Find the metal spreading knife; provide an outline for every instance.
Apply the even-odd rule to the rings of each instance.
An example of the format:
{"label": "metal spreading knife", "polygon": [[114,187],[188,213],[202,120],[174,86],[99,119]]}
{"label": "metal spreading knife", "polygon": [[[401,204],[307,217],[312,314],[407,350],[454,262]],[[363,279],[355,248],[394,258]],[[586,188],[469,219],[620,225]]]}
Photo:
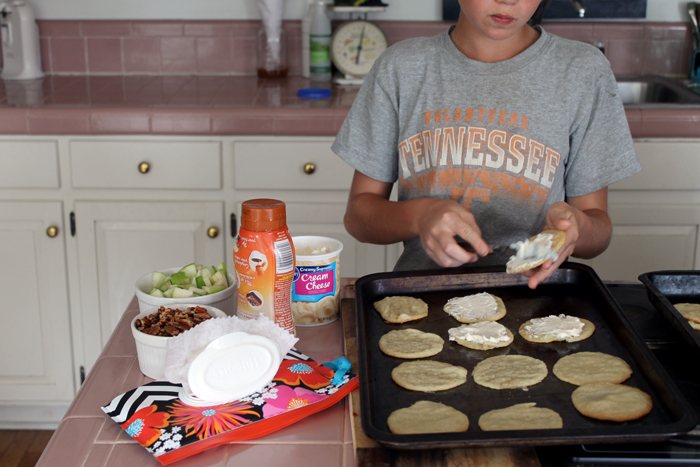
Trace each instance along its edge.
{"label": "metal spreading knife", "polygon": [[[489,245],[493,253],[502,253],[508,250],[515,250],[510,243],[509,245]],[[458,245],[464,249],[469,252],[474,253],[475,251],[472,245],[466,242],[458,242]]]}

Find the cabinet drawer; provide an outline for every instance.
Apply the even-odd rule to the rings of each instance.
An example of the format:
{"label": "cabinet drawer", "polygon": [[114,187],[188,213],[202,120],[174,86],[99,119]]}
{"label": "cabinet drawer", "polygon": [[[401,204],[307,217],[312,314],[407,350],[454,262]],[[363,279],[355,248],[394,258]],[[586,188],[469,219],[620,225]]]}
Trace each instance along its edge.
{"label": "cabinet drawer", "polygon": [[635,141],[635,149],[642,168],[642,172],[616,183],[611,186],[610,190],[700,190],[700,149],[700,141],[696,140],[684,141],[664,140],[654,141]]}
{"label": "cabinet drawer", "polygon": [[188,189],[207,190],[220,189],[222,185],[221,168],[221,146],[219,142],[183,141],[168,142],[152,141],[97,141],[75,140],[70,142],[70,154],[72,181],[74,188],[105,188]]}
{"label": "cabinet drawer", "polygon": [[58,188],[60,184],[59,179],[57,145],[55,141],[0,141],[0,183],[0,188]]}
{"label": "cabinet drawer", "polygon": [[[281,189],[318,190],[349,190],[354,170],[330,150],[332,142],[328,141],[283,141],[238,141],[234,143],[235,184],[237,189]],[[312,168],[306,164],[313,164]]]}

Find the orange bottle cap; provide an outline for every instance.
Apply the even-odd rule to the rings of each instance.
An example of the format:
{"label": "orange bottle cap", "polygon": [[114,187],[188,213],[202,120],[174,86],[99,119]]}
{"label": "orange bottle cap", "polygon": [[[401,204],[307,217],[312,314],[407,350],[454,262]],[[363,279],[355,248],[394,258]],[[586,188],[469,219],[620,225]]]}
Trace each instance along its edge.
{"label": "orange bottle cap", "polygon": [[286,212],[285,205],[282,201],[271,199],[255,199],[242,202],[242,210],[241,227],[247,230],[252,231],[264,232],[281,230],[286,228]]}

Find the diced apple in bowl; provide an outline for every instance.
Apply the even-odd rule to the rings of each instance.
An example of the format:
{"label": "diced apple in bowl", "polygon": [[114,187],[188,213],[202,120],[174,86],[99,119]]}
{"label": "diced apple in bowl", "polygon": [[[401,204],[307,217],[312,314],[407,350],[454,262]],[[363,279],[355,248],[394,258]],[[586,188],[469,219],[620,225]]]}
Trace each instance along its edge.
{"label": "diced apple in bowl", "polygon": [[222,291],[230,286],[227,278],[228,274],[225,262],[223,262],[218,265],[212,266],[205,266],[192,263],[185,266],[178,271],[169,275],[155,270],[152,274],[152,289],[149,293],[149,295],[166,298],[187,298],[208,295]]}

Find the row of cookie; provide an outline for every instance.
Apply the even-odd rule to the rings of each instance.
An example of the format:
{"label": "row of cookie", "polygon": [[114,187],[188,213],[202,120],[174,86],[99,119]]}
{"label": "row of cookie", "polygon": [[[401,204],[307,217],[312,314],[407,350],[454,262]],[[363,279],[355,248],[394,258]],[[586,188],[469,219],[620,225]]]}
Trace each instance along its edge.
{"label": "row of cookie", "polygon": [[[649,413],[653,406],[651,397],[639,389],[621,384],[631,376],[632,370],[626,362],[618,357],[598,352],[579,352],[562,358],[553,366],[552,373],[561,380],[579,386],[571,395],[573,406],[583,415],[600,420],[623,422],[637,419]],[[474,382],[479,385],[493,389],[511,389],[528,387],[544,380],[548,373],[546,363],[532,357],[519,355],[506,355],[488,358],[477,364],[473,371]],[[396,384],[406,389],[423,392],[434,392],[455,388],[466,382],[468,372],[465,368],[438,361],[417,360],[402,363],[392,371],[392,378]],[[388,421],[390,430],[395,433],[415,433],[465,431],[468,427],[468,419],[463,430],[455,430],[455,424],[449,423],[441,427],[438,421],[443,417],[464,422],[465,415],[448,406],[439,407],[420,401],[407,408],[399,409],[392,413]],[[563,428],[560,415],[550,409],[539,408],[533,403],[527,403],[487,412],[486,423],[478,422],[483,431],[501,430]],[[415,426],[396,422],[410,416],[417,417],[424,423]],[[433,417],[436,423],[430,423]]]}
{"label": "row of cookie", "polygon": [[[389,415],[387,423],[391,432],[397,434],[418,434],[463,432],[469,429],[469,419],[467,415],[450,406],[437,402],[421,400],[408,407],[396,410]],[[492,410],[481,415],[478,421],[479,428],[483,431],[500,431],[532,429],[563,429],[563,422],[561,416],[552,409],[536,407],[536,403],[522,403],[505,408]]]}
{"label": "row of cookie", "polygon": [[[466,347],[479,350],[487,350],[506,346],[513,342],[513,333],[496,321],[506,316],[507,312],[504,302],[501,298],[485,292],[449,299],[443,310],[464,325],[449,330],[449,338]],[[519,329],[520,336],[531,342],[544,343],[558,341],[575,342],[583,340],[591,336],[595,329],[594,323],[584,319],[561,314],[532,319],[522,324]],[[403,323],[423,318],[428,315],[428,305],[421,299],[405,296],[390,296],[373,304],[385,321],[392,323]],[[422,358],[420,357],[402,357],[406,358]]]}

